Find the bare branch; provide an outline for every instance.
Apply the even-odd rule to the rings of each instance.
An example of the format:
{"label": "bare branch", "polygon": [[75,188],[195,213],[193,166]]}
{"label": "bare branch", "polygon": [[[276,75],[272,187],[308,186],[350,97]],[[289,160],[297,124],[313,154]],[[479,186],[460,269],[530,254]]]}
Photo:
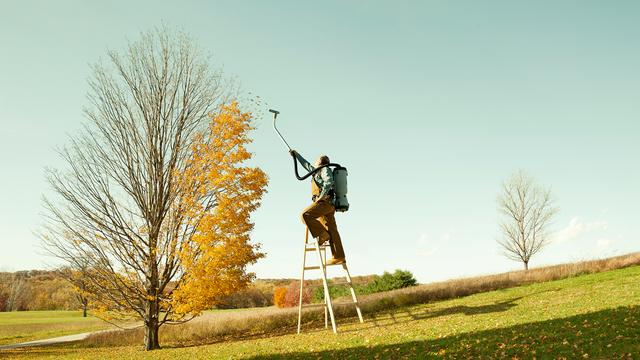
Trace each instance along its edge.
{"label": "bare branch", "polygon": [[503,255],[509,259],[522,262],[527,270],[530,259],[547,245],[549,240],[549,233],[548,229],[554,216],[558,210],[554,206],[550,190],[537,186],[531,177],[520,170],[502,185],[502,192],[498,197],[498,209],[505,216],[500,225],[501,237],[498,242],[503,251]]}

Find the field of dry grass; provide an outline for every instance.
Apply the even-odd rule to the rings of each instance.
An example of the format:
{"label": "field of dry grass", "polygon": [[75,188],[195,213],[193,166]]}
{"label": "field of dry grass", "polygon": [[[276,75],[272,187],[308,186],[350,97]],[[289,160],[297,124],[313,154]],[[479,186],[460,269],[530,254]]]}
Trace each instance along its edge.
{"label": "field of dry grass", "polygon": [[[165,342],[161,350],[146,353],[139,342],[132,345],[108,346],[89,346],[82,342],[43,347],[0,351],[0,358],[26,359],[149,359],[153,360],[204,359],[250,359],[254,360],[299,359],[423,359],[431,358],[541,359],[634,359],[640,352],[640,286],[640,265],[625,268],[485,292],[458,298],[390,309],[374,313],[365,313],[365,322],[361,324],[353,319],[342,319],[338,335],[333,335],[330,330],[305,328],[303,333],[277,335],[273,332],[264,336],[191,346]],[[217,326],[229,321],[230,312],[223,313],[217,320]],[[207,328],[196,328],[214,320],[202,319],[202,323],[192,323],[193,330],[200,331]],[[251,311],[238,312],[246,322]],[[261,315],[268,318],[274,315],[266,312]],[[166,335],[187,336],[182,334],[170,333]]]}
{"label": "field of dry grass", "polygon": [[[479,293],[568,278],[580,275],[618,269],[640,264],[640,252],[612,258],[551,266],[522,271],[509,272],[500,274],[467,278],[422,285],[360,297],[362,309],[365,314],[370,315],[401,307],[456,298]],[[281,309],[270,307],[239,311],[220,311],[207,313],[186,324],[162,327],[160,333],[160,344],[172,344],[179,346],[213,343],[226,340],[264,337],[294,332],[297,325],[297,308]],[[142,329],[97,334],[84,341],[83,345],[96,347],[111,346],[136,345],[142,343],[143,334]],[[305,329],[319,328],[323,326],[324,320],[322,309],[309,309],[304,312],[303,319]],[[344,322],[356,315],[352,306],[343,305],[336,308],[336,317]]]}
{"label": "field of dry grass", "polygon": [[563,279],[585,274],[597,273],[631,266],[640,264],[640,252],[603,259],[577,262],[536,268],[525,271],[514,271],[505,273],[452,280],[416,286],[368,296],[367,301],[382,307],[410,305],[454,298],[478,293],[524,285]]}

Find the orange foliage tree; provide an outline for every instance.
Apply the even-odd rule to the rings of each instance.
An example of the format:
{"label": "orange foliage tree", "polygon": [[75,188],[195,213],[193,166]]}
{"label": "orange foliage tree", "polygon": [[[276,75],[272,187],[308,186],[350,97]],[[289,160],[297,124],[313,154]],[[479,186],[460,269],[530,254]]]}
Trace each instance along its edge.
{"label": "orange foliage tree", "polygon": [[263,171],[255,167],[237,166],[252,157],[244,146],[251,141],[247,134],[252,128],[250,124],[251,115],[240,111],[236,101],[228,105],[223,105],[219,114],[213,118],[207,132],[198,134],[192,149],[192,155],[184,171],[177,175],[181,197],[178,208],[186,215],[188,228],[194,229],[189,246],[183,246],[178,254],[184,274],[172,294],[171,305],[177,315],[195,314],[212,306],[223,297],[233,293],[244,287],[253,279],[253,275],[245,271],[247,266],[263,256],[259,251],[259,245],[251,244],[249,235],[254,225],[250,222],[250,213],[257,209],[267,183],[267,177]]}
{"label": "orange foliage tree", "polygon": [[286,307],[285,303],[285,299],[287,292],[287,288],[285,287],[279,287],[275,289],[274,294],[274,303],[278,308],[282,308]]}

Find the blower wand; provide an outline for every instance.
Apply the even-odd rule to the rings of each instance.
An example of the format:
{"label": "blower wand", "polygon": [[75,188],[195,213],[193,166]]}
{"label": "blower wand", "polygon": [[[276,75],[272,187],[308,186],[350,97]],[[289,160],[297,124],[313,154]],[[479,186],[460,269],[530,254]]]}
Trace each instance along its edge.
{"label": "blower wand", "polygon": [[280,112],[276,110],[270,109],[269,108],[269,112],[274,113],[273,124],[274,129],[283,142],[291,152],[292,149],[291,148],[282,135],[279,131],[276,126],[276,121],[277,117]]}

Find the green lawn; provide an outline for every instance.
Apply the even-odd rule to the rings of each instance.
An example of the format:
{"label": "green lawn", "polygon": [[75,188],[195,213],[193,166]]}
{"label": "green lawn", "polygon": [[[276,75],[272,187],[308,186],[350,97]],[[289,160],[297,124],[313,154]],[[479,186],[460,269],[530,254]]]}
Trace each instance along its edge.
{"label": "green lawn", "polygon": [[399,309],[374,315],[365,314],[365,324],[359,324],[350,319],[341,323],[338,336],[324,330],[312,330],[300,335],[295,334],[174,349],[168,343],[163,350],[146,353],[138,346],[107,348],[87,348],[81,344],[35,349],[0,352],[0,358],[7,355],[22,359],[40,357],[78,359],[96,358],[107,359],[189,359],[199,358],[248,359],[407,359],[436,357],[459,358],[640,358],[640,265],[624,269],[479,294],[457,299]]}
{"label": "green lawn", "polygon": [[20,312],[0,312],[0,345],[9,344],[54,337],[109,328],[108,324],[98,319],[91,317],[83,318],[81,311],[22,311]]}

